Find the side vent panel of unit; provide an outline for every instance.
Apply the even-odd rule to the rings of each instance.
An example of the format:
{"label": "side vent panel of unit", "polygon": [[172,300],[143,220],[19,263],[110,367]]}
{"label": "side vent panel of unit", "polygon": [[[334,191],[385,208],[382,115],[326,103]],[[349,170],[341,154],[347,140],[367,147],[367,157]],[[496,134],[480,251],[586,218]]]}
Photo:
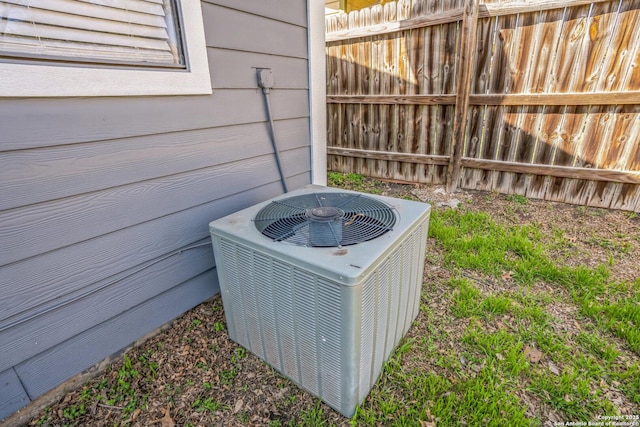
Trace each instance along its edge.
{"label": "side vent panel of unit", "polygon": [[377,334],[381,329],[376,330],[376,323],[369,320],[375,318],[375,302],[377,287],[377,278],[374,273],[364,284],[362,290],[362,303],[360,325],[361,323],[360,336],[360,363],[359,388],[360,392],[371,389],[372,383],[372,377],[374,374],[373,364],[374,350],[374,345]]}
{"label": "side vent panel of unit", "polygon": [[257,297],[257,303],[258,315],[260,318],[261,354],[258,355],[265,360],[271,360],[277,366],[281,366],[281,359],[278,347],[279,338],[275,315],[276,307],[274,297],[274,272],[272,259],[262,254],[256,253],[254,256],[254,265],[256,269],[260,274],[255,275],[255,289]]}
{"label": "side vent panel of unit", "polygon": [[423,236],[424,227],[421,227],[408,237],[398,249],[378,267],[375,273],[369,280],[365,282],[362,289],[360,366],[361,372],[359,383],[361,391],[370,389],[380,373],[385,360],[389,358],[396,344],[408,330],[416,316],[419,308],[420,286],[400,286],[404,283],[421,283],[423,261],[421,256],[419,239]]}
{"label": "side vent panel of unit", "polygon": [[[390,320],[390,314],[389,310],[391,298],[391,286],[393,282],[391,278],[390,261],[388,258],[377,270],[375,274],[377,282],[375,304],[374,310],[375,314],[373,318],[376,326],[376,334],[375,349],[373,357],[373,365],[374,369],[378,369],[378,367],[382,367],[386,358],[386,348],[391,347],[390,338],[388,335],[388,327]],[[376,373],[372,372],[372,377],[377,377]]]}
{"label": "side vent panel of unit", "polygon": [[295,325],[296,328],[295,333],[297,340],[297,348],[295,353],[298,357],[297,363],[300,367],[300,380],[307,390],[316,395],[319,395],[318,382],[318,360],[317,337],[318,306],[314,302],[317,284],[315,283],[314,278],[311,274],[307,274],[297,269],[294,269],[293,278],[295,285],[293,290],[294,296],[294,314],[297,321]]}
{"label": "side vent panel of unit", "polygon": [[[224,265],[222,269],[218,264],[217,269],[220,282],[224,284],[224,288],[221,287],[222,296],[224,304],[225,312],[232,311],[241,312],[243,300],[241,293],[242,288],[239,283],[239,275],[234,273],[238,268],[238,257],[236,249],[237,245],[233,242],[226,239],[220,239],[220,246],[221,255],[216,258],[224,258]],[[227,316],[227,327],[230,337],[239,343],[249,343],[246,334],[246,329],[243,323],[243,319],[237,316]]]}
{"label": "side vent panel of unit", "polygon": [[343,376],[341,356],[342,350],[342,335],[341,326],[342,322],[341,307],[335,302],[341,300],[340,289],[330,282],[319,278],[317,289],[317,303],[319,316],[318,321],[318,331],[319,359],[318,375],[321,379],[321,395],[326,397],[327,401],[342,402],[341,385]]}
{"label": "side vent panel of unit", "polygon": [[335,283],[327,281],[234,243],[222,239],[222,246],[227,265],[224,274],[229,295],[225,300],[225,311],[243,313],[243,316],[227,316],[230,337],[237,342],[315,395],[324,395],[338,403],[341,399],[341,322],[340,305],[335,303],[341,299],[340,290]]}
{"label": "side vent panel of unit", "polygon": [[278,370],[288,377],[293,379],[299,382],[300,376],[296,356],[297,343],[294,326],[293,272],[290,265],[278,261],[274,261],[274,286],[273,290],[274,296],[274,302],[277,306],[275,313],[275,321],[280,341],[278,342],[281,364]]}

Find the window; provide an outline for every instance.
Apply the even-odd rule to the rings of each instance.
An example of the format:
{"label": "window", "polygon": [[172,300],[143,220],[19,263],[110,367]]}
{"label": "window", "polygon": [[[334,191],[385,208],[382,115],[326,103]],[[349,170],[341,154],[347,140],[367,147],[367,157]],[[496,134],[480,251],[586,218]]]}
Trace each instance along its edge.
{"label": "window", "polygon": [[0,5],[0,97],[167,95],[212,93],[209,75],[200,2],[195,0],[1,0]]}

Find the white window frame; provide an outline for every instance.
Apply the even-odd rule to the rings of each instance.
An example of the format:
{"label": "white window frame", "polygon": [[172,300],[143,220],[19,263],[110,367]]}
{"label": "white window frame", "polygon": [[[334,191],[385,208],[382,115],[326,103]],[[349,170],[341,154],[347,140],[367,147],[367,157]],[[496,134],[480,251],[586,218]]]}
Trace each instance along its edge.
{"label": "white window frame", "polygon": [[142,96],[211,94],[212,90],[210,78],[201,6],[200,0],[182,0],[177,3],[180,8],[183,26],[182,35],[187,68],[178,70],[170,69],[151,69],[123,67],[96,67],[79,64],[52,65],[17,63],[0,63],[0,98],[15,97],[80,97],[103,96]]}

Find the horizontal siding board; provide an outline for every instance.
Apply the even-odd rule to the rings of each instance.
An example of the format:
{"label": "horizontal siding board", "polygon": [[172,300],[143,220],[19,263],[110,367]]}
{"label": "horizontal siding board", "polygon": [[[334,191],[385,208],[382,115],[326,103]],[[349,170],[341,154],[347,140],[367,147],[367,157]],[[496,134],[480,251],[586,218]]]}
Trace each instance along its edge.
{"label": "horizontal siding board", "polygon": [[[226,195],[231,182],[235,191],[244,191],[261,183],[275,181],[278,175],[273,156],[267,155],[138,183],[10,210],[0,213],[0,239],[4,242],[0,249],[0,266],[89,239],[213,200]],[[303,148],[283,153],[284,170],[292,175],[309,169],[309,149]]]}
{"label": "horizontal siding board", "polygon": [[[264,17],[207,3],[202,3],[203,19],[210,24],[205,27],[205,37],[207,46],[292,57],[307,59],[307,30],[303,27],[269,19]],[[226,64],[211,64],[211,72],[215,73],[217,68]],[[237,30],[242,27],[242,31]],[[279,6],[283,9],[287,8]]]}
{"label": "horizontal siding board", "polygon": [[269,184],[262,185],[186,210],[108,234],[0,268],[0,314],[0,329],[7,329],[9,325],[43,307],[51,306],[59,295],[66,295],[95,287],[98,282],[105,281],[124,271],[130,270],[209,236],[208,222],[277,195],[282,191],[278,181]]}
{"label": "horizontal siding board", "polygon": [[17,375],[13,368],[12,368],[0,373],[0,421],[22,407],[31,402]]}
{"label": "horizontal siding board", "polygon": [[[6,330],[0,331],[0,351],[3,355],[0,369],[12,366],[60,343],[127,310],[214,267],[212,248],[208,245],[169,254],[140,267],[123,271],[117,275],[80,292],[68,295],[60,294],[49,310]],[[210,239],[201,242],[210,243]]]}
{"label": "horizontal siding board", "polygon": [[[0,100],[0,127],[2,134],[0,141],[0,151],[81,143],[130,137],[251,123],[262,122],[266,119],[263,96],[257,89],[240,89],[216,90],[213,95],[199,96],[99,98],[26,99]],[[271,97],[274,120],[309,117],[308,90],[272,90]]]}
{"label": "horizontal siding board", "polygon": [[31,398],[39,396],[66,380],[99,362],[107,356],[125,348],[140,338],[180,315],[219,292],[219,286],[215,269],[206,272],[129,310],[118,316],[64,342],[16,366],[16,371]]}
{"label": "horizontal siding board", "polygon": [[201,0],[205,3],[222,6],[247,12],[256,15],[281,21],[301,26],[306,27],[307,23],[306,1],[298,1],[288,2],[284,7],[282,0],[272,0],[246,1],[240,2],[236,0]]}
{"label": "horizontal siding board", "polygon": [[256,68],[268,68],[272,70],[275,81],[275,88],[298,89],[308,89],[308,61],[304,59],[252,53],[242,51],[214,48],[208,48],[209,64],[225,64],[230,65],[225,67],[216,67],[216,73],[211,73],[212,87],[219,88],[255,88],[257,84]]}
{"label": "horizontal siding board", "polygon": [[287,182],[289,191],[296,189],[301,188],[310,184],[311,182],[311,172],[309,171],[292,176],[288,177]]}
{"label": "horizontal siding board", "polygon": [[[0,210],[4,210],[151,179],[238,160],[245,157],[247,153],[237,149],[239,143],[249,145],[253,156],[263,155],[272,152],[267,123],[248,124],[149,136],[145,136],[86,144],[77,144],[31,150],[21,150],[9,152],[0,156]],[[283,151],[308,145],[309,122],[307,118],[278,121],[275,125],[279,146]]]}

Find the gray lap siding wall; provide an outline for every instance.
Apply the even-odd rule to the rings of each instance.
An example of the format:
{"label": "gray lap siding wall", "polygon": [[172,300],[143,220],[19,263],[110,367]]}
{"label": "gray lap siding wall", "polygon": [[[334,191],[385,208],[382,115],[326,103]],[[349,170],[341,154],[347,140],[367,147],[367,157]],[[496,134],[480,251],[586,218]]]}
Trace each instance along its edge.
{"label": "gray lap siding wall", "polygon": [[202,3],[213,95],[200,96],[0,99],[0,297],[0,420],[44,393],[123,348],[220,291],[206,225],[214,219],[282,193],[278,171],[272,151],[263,96],[256,83],[256,67],[271,67],[277,84],[271,95],[276,133],[290,189],[311,183],[311,169],[306,4],[297,0],[237,1],[206,1]]}

